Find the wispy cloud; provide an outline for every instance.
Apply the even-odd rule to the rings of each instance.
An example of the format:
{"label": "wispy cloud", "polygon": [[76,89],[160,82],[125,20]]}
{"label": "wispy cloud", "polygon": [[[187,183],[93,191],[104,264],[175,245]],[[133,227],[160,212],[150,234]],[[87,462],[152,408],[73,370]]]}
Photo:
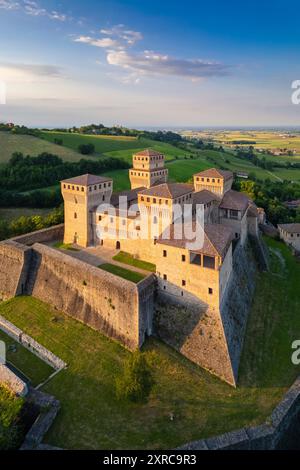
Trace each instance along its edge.
{"label": "wispy cloud", "polygon": [[0,79],[9,83],[16,82],[30,82],[39,81],[43,79],[49,80],[50,79],[60,78],[64,78],[64,74],[62,69],[54,65],[48,64],[38,64],[18,63],[0,62]]}
{"label": "wispy cloud", "polygon": [[131,49],[144,38],[141,32],[128,29],[122,23],[109,29],[100,29],[101,37],[82,36],[76,37],[73,41],[105,49],[107,62],[109,65],[118,67],[127,73],[119,78],[125,83],[133,82],[138,83],[142,77],[170,76],[183,77],[190,79],[194,81],[209,77],[220,77],[228,74],[230,70],[230,66],[218,62],[205,60],[197,58],[193,59],[178,58],[148,50],[137,52]]}
{"label": "wispy cloud", "polygon": [[0,0],[0,8],[9,11],[18,10],[22,11],[27,15],[39,17],[43,16],[48,18],[52,20],[55,20],[63,22],[67,20],[68,18],[66,14],[57,12],[56,10],[48,10],[44,8],[34,1],[28,0],[22,0],[18,1],[12,0]]}
{"label": "wispy cloud", "polygon": [[145,51],[139,54],[136,54],[123,50],[119,51],[108,52],[107,56],[107,60],[110,65],[118,66],[130,71],[134,74],[144,76],[166,75],[171,76],[185,77],[194,80],[198,80],[202,78],[228,75],[229,67],[218,62],[206,61],[199,59],[181,59],[167,55],[156,53],[152,51]]}

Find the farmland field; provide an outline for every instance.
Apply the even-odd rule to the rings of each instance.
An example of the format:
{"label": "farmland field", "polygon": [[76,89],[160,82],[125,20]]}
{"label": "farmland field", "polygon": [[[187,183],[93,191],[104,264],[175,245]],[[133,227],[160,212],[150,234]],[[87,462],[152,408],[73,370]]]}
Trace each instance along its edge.
{"label": "farmland field", "polygon": [[63,140],[63,145],[73,150],[77,150],[79,145],[91,143],[95,146],[95,152],[94,156],[109,156],[123,159],[131,162],[133,153],[143,150],[150,147],[165,154],[166,159],[172,159],[176,156],[184,156],[185,152],[169,144],[142,138],[138,139],[135,137],[95,135],[87,135],[71,133],[45,132],[41,135],[48,141],[53,142],[55,138],[59,138]]}
{"label": "farmland field", "polygon": [[82,155],[66,147],[57,145],[55,144],[39,138],[27,135],[16,135],[6,132],[0,132],[0,163],[6,163],[14,152],[21,152],[25,155],[29,155],[36,156],[42,152],[46,152],[58,155],[63,159],[69,161],[79,161],[82,157]]}

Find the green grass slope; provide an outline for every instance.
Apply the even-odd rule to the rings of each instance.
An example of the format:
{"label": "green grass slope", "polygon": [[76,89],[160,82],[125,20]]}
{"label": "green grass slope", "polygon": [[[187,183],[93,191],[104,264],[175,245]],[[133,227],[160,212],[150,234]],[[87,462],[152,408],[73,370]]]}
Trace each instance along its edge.
{"label": "green grass slope", "polygon": [[7,132],[0,132],[0,163],[6,163],[14,152],[21,152],[25,155],[30,155],[35,156],[43,152],[55,154],[67,161],[79,161],[82,157],[82,155],[68,148],[51,143],[46,140],[27,135],[14,135]]}

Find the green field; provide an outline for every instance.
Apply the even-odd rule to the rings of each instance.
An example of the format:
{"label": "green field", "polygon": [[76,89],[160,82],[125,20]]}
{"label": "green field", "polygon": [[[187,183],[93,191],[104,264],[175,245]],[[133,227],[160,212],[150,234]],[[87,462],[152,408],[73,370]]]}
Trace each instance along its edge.
{"label": "green field", "polygon": [[6,353],[7,351],[6,360],[10,363],[16,368],[21,371],[24,376],[30,380],[32,386],[36,386],[46,380],[50,376],[54,369],[47,364],[32,353],[27,349],[16,342],[16,341],[0,330],[0,340],[4,341],[6,345]]}
{"label": "green field", "polygon": [[116,275],[127,280],[137,283],[146,277],[142,274],[141,273],[123,268],[117,265],[108,263],[104,263],[104,264],[97,266],[101,269],[105,271]]}
{"label": "green field", "polygon": [[[61,401],[62,409],[46,437],[47,443],[71,449],[170,449],[189,441],[260,423],[268,417],[287,389],[299,374],[300,368],[291,363],[291,343],[300,336],[299,296],[298,289],[300,281],[300,264],[295,261],[287,247],[279,242],[267,240],[272,250],[272,273],[258,273],[255,299],[251,312],[240,370],[239,387],[234,389],[185,359],[173,350],[154,338],[148,339],[143,349],[151,365],[155,382],[147,404],[136,404],[118,401],[115,392],[115,380],[122,372],[123,361],[131,354],[119,345],[84,325],[60,313],[38,300],[28,297],[19,297],[0,305],[0,313],[19,326],[68,363],[68,368],[62,371],[43,387],[44,391],[53,394]],[[60,321],[51,322],[54,314]],[[175,419],[170,419],[172,413]]]}
{"label": "green field", "polygon": [[46,152],[58,155],[63,159],[67,161],[79,161],[82,157],[82,155],[66,147],[60,146],[39,138],[27,135],[14,135],[8,132],[0,132],[0,163],[6,163],[14,152],[20,152],[26,155],[36,156],[41,153]]}
{"label": "green field", "polygon": [[132,157],[133,153],[143,150],[146,148],[152,148],[165,154],[166,159],[172,159],[176,156],[183,157],[188,153],[169,144],[142,138],[138,139],[134,137],[111,136],[95,135],[87,135],[72,133],[44,132],[43,137],[50,142],[53,142],[55,138],[59,138],[63,140],[64,146],[77,151],[79,145],[86,143],[92,143],[95,147],[95,152],[94,156],[110,156],[123,159],[132,163]]}
{"label": "green field", "polygon": [[156,272],[156,266],[153,264],[136,258],[132,255],[129,253],[125,253],[127,252],[120,251],[118,254],[113,257],[113,260],[132,266],[152,272]]}

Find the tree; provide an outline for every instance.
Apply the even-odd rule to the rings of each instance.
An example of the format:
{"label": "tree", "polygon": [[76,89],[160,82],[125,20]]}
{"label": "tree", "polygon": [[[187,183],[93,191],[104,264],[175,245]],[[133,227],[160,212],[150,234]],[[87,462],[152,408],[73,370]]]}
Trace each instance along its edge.
{"label": "tree", "polygon": [[131,354],[131,356],[126,360],[122,376],[116,380],[116,394],[119,399],[124,399],[136,402],[142,402],[146,401],[150,393],[153,383],[153,381],[151,369],[146,359],[145,354],[137,351]]}
{"label": "tree", "polygon": [[90,144],[82,144],[78,146],[78,149],[81,154],[85,155],[89,155],[95,152],[95,148],[93,144],[89,143]]}

